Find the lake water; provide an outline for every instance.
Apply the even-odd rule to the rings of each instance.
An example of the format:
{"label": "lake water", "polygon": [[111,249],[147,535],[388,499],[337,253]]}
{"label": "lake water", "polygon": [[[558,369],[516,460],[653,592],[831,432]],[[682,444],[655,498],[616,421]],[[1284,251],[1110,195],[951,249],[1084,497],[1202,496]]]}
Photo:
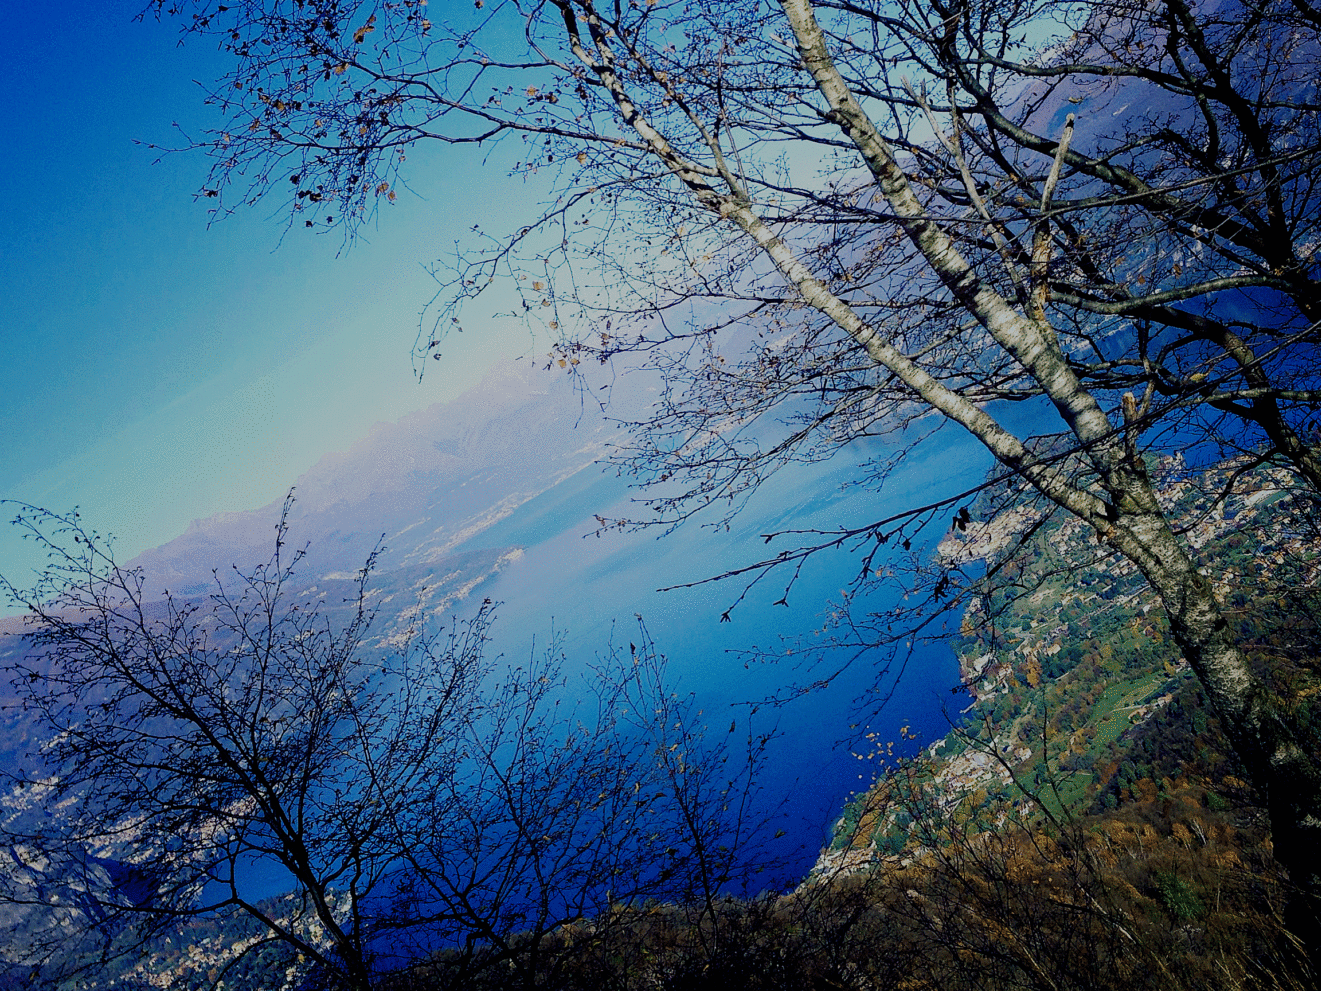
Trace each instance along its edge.
{"label": "lake water", "polygon": [[[745,588],[746,578],[658,591],[701,580],[772,555],[791,542],[766,543],[761,535],[776,529],[832,529],[862,525],[974,486],[984,477],[989,460],[979,446],[955,434],[890,478],[882,495],[853,483],[859,474],[856,459],[787,467],[764,484],[727,531],[704,528],[697,519],[666,535],[653,530],[594,536],[595,516],[630,516],[630,489],[614,475],[589,467],[527,503],[455,551],[522,546],[524,554],[455,609],[461,618],[475,610],[479,596],[500,602],[493,647],[508,663],[520,663],[556,634],[562,639],[570,685],[604,655],[611,641],[625,646],[636,637],[636,616],[641,614],[660,651],[667,656],[671,690],[694,694],[714,732],[736,720],[745,739],[751,706],[796,684],[819,678],[823,670],[802,667],[803,649],[774,663],[745,664],[742,652],[751,647],[778,654],[812,640],[830,606],[857,577],[863,558],[846,550],[822,552],[809,559],[788,597],[788,607],[774,605],[790,576],[787,570],[770,575],[720,622]],[[868,732],[899,742],[901,725],[917,736],[903,745],[910,751],[946,734],[948,714],[963,704],[949,693],[959,682],[956,660],[947,645],[917,644],[899,676],[880,651],[864,652],[829,685],[782,706],[762,706],[752,719],[759,730],[778,729],[762,773],[759,815],[773,816],[785,835],[753,856],[777,858],[784,866],[777,882],[793,884],[810,870],[849,796],[872,781],[873,766],[855,756]],[[245,873],[248,896],[276,894],[288,888],[287,874],[253,862]],[[858,699],[872,700],[876,689],[891,693],[883,709],[862,724]],[[944,535],[938,525],[923,537],[931,544]],[[891,603],[879,598],[867,605],[880,610]]]}
{"label": "lake water", "polygon": [[[854,460],[789,467],[767,481],[727,532],[703,528],[696,519],[665,536],[654,530],[593,536],[595,514],[610,517],[638,514],[627,506],[629,491],[619,478],[588,469],[529,503],[461,549],[523,545],[526,553],[482,592],[502,604],[494,640],[507,659],[520,659],[556,630],[564,636],[570,667],[581,670],[601,655],[617,624],[616,642],[627,643],[639,613],[668,661],[675,690],[695,693],[714,727],[747,718],[748,705],[820,674],[800,669],[801,650],[780,662],[746,665],[739,652],[752,646],[782,655],[785,645],[822,627],[823,614],[858,575],[862,556],[842,550],[821,552],[810,560],[788,596],[789,606],[774,606],[791,574],[785,568],[766,579],[720,622],[747,583],[737,578],[690,588],[659,589],[704,579],[772,555],[789,542],[780,540],[767,547],[761,535],[779,527],[834,529],[866,523],[975,485],[985,474],[988,459],[976,444],[956,438],[890,479],[882,495],[851,484],[859,473]],[[778,851],[800,875],[810,868],[848,796],[871,781],[868,765],[852,755],[868,728],[884,740],[899,739],[899,726],[907,725],[921,743],[945,735],[958,673],[955,658],[946,645],[917,645],[896,685],[895,672],[878,669],[881,655],[864,653],[832,685],[777,709],[763,706],[755,718],[780,728],[763,780],[769,805],[779,796],[787,801],[786,834]],[[895,691],[879,718],[860,728],[857,700],[877,686]]]}

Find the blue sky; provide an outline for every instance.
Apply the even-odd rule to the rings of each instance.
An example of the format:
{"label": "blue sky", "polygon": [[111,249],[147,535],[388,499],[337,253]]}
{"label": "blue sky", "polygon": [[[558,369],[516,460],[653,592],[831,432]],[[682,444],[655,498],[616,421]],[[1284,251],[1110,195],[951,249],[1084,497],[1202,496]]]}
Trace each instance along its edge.
{"label": "blue sky", "polygon": [[[160,155],[139,143],[178,144],[174,123],[196,132],[209,121],[199,85],[219,73],[218,55],[202,40],[179,47],[176,24],[135,21],[136,4],[72,2],[59,5],[21,4],[6,12],[12,48],[0,67],[7,107],[0,167],[7,208],[0,213],[0,324],[6,360],[0,365],[0,495],[63,510],[78,504],[93,527],[114,533],[121,560],[173,537],[197,517],[269,503],[326,451],[344,449],[376,423],[457,395],[496,361],[536,349],[526,330],[480,319],[494,304],[473,312],[419,386],[409,357],[421,310],[434,285],[423,268],[478,219],[499,226],[498,202],[511,211],[538,194],[496,167],[479,168],[475,156],[441,151],[420,155],[398,202],[346,253],[339,236],[285,231],[275,208],[256,207],[208,228],[206,208],[192,198],[207,170],[202,155]],[[24,571],[34,560],[6,531],[0,532],[0,572]]]}

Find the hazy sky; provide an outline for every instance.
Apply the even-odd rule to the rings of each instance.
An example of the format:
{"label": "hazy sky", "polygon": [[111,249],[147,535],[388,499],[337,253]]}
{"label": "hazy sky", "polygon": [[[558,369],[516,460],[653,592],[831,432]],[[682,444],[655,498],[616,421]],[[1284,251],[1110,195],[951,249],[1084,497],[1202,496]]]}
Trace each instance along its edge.
{"label": "hazy sky", "polygon": [[[343,252],[340,236],[285,232],[273,202],[209,227],[205,206],[192,198],[207,170],[202,155],[155,153],[134,141],[171,145],[181,140],[171,124],[196,132],[210,119],[198,84],[217,75],[219,56],[204,39],[179,46],[176,24],[133,21],[140,4],[73,2],[11,5],[6,18],[11,47],[0,69],[7,101],[0,167],[6,206],[0,213],[0,323],[6,360],[0,366],[0,495],[63,510],[78,504],[93,527],[114,532],[121,560],[172,537],[196,517],[268,503],[327,450],[344,449],[373,424],[456,395],[495,361],[535,349],[525,330],[481,320],[496,304],[468,313],[465,335],[453,339],[419,386],[413,378],[410,351],[432,283],[424,268],[478,219],[493,223],[539,193],[464,154],[412,155],[411,186],[350,251]],[[0,533],[0,571],[12,574],[33,561],[5,528]]]}

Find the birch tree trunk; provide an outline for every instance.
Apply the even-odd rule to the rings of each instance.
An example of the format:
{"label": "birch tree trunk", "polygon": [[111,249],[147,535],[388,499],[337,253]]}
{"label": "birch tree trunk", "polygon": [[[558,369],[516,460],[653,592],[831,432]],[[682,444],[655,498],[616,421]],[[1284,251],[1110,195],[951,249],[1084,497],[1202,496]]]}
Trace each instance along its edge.
{"label": "birch tree trunk", "polygon": [[[1026,480],[1045,497],[1089,524],[1100,539],[1133,562],[1160,598],[1177,643],[1206,690],[1238,753],[1268,802],[1278,857],[1310,900],[1321,894],[1321,872],[1312,853],[1321,847],[1321,764],[1300,744],[1286,716],[1236,644],[1213,591],[1161,509],[1141,455],[1070,366],[1046,311],[1044,290],[1033,293],[1027,308],[1002,296],[961,253],[955,241],[924,208],[900,163],[834,63],[809,0],[780,0],[803,64],[828,108],[825,114],[861,157],[890,210],[921,259],[959,304],[1053,404],[1099,481],[1099,493],[1039,456],[984,408],[947,386],[889,340],[884,327],[870,323],[812,272],[795,248],[777,235],[755,209],[738,176],[720,159],[714,170],[685,157],[639,107],[617,67],[616,40],[587,0],[554,0],[561,10],[574,54],[605,88],[623,121],[705,209],[735,224],[796,290],[803,301],[842,329],[868,357],[905,385],[918,400],[973,434],[1001,464]],[[1050,259],[1044,218],[1034,240],[1032,267],[1043,270]],[[1055,164],[1042,201],[1043,215],[1067,148],[1064,139],[1054,148]],[[588,26],[587,38],[581,34],[579,16]]]}
{"label": "birch tree trunk", "polygon": [[[836,69],[808,0],[780,0],[804,62],[841,129],[863,157],[884,196],[925,261],[963,305],[1042,388],[1071,429],[1085,455],[1094,464],[1106,495],[1103,507],[1063,480],[1032,465],[990,418],[948,410],[937,390],[896,366],[895,370],[922,398],[973,433],[1003,465],[1019,472],[1046,497],[1091,523],[1098,535],[1136,565],[1161,599],[1177,643],[1207,691],[1239,755],[1266,797],[1278,856],[1295,882],[1315,900],[1321,889],[1321,772],[1317,755],[1302,748],[1285,715],[1234,642],[1210,583],[1199,571],[1162,512],[1139,454],[1124,450],[1122,435],[1064,361],[1056,336],[1045,319],[1022,314],[982,282],[936,223],[927,219],[895,157]],[[858,340],[869,342],[876,332],[852,324],[834,300],[777,258],[772,244],[766,248],[809,303],[827,314]],[[886,363],[884,344],[867,347],[876,360]]]}

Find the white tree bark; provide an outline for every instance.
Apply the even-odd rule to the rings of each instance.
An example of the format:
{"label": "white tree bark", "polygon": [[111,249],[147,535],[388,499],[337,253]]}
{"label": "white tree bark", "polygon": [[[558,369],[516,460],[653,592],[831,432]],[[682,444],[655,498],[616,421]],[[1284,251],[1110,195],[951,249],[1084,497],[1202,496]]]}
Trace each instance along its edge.
{"label": "white tree bark", "polygon": [[[918,378],[901,376],[923,399],[973,433],[1002,464],[1017,470],[1048,498],[1092,524],[1098,535],[1139,567],[1162,601],[1177,642],[1208,692],[1239,753],[1267,793],[1278,849],[1297,882],[1315,892],[1321,885],[1321,872],[1314,854],[1321,840],[1321,781],[1316,756],[1303,751],[1283,715],[1234,642],[1210,583],[1203,577],[1161,511],[1142,462],[1126,452],[1121,437],[1096,400],[1071,371],[1045,314],[1025,315],[981,280],[937,223],[927,217],[896,158],[847,85],[830,56],[809,0],[780,0],[804,62],[842,131],[859,151],[891,209],[928,266],[958,300],[1045,391],[1096,468],[1108,498],[1098,513],[1077,488],[1038,471],[1023,470],[1020,450],[988,416],[961,415]],[[856,316],[840,312],[841,305],[812,280],[777,261],[805,299],[867,346],[869,354],[893,370],[883,344],[873,344],[853,326]],[[775,259],[776,244],[767,240],[764,248]],[[739,223],[761,242],[754,225]]]}
{"label": "white tree bark", "polygon": [[[872,360],[909,388],[915,397],[973,434],[999,462],[1019,474],[1050,500],[1092,525],[1098,536],[1136,564],[1161,599],[1177,642],[1207,690],[1240,755],[1269,794],[1280,852],[1321,846],[1321,779],[1315,758],[1298,746],[1282,715],[1232,639],[1212,589],[1163,515],[1141,458],[1127,448],[1123,435],[1070,367],[1042,305],[1025,314],[981,278],[940,225],[927,214],[896,157],[835,66],[809,0],[780,0],[804,65],[830,108],[829,114],[862,157],[887,203],[924,262],[968,313],[978,321],[1050,399],[1100,478],[1104,499],[1055,467],[1033,456],[1021,439],[985,410],[940,382],[888,340],[883,328],[866,322],[847,301],[834,294],[758,214],[736,179],[725,170],[704,167],[682,155],[630,97],[611,48],[611,38],[588,1],[554,0],[564,18],[572,52],[607,90],[623,121],[705,208],[735,224],[764,254],[806,302],[846,332]],[[1315,868],[1299,881],[1316,891],[1321,884]],[[578,15],[587,23],[590,47],[580,33]],[[1053,149],[1056,165],[1067,156],[1063,145]],[[1294,857],[1290,865],[1297,875],[1307,860]]]}

